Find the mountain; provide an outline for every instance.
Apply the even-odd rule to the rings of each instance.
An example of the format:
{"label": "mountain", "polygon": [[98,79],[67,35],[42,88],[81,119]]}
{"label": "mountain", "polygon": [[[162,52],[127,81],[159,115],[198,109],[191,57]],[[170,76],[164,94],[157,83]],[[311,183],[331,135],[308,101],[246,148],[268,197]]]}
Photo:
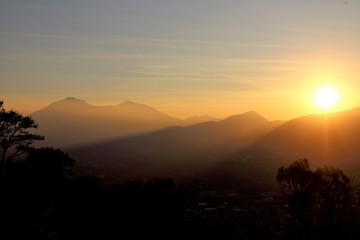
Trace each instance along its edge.
{"label": "mountain", "polygon": [[181,120],[171,117],[143,104],[136,103],[128,101],[122,103],[114,106],[94,106],[90,105],[84,101],[70,97],[65,99],[55,102],[44,108],[32,114],[33,119],[39,123],[39,133],[44,135],[46,139],[42,144],[57,147],[66,147],[101,141],[108,139],[123,137],[135,134],[153,131],[161,128],[173,125],[179,125]]}
{"label": "mountain", "polygon": [[325,165],[338,167],[348,170],[360,167],[360,108],[356,108],[350,110],[334,113],[309,115],[291,120],[283,124],[257,141],[257,142],[247,148],[242,150],[235,158],[240,159],[246,156],[251,156],[255,158],[261,157],[270,161],[277,160],[278,164],[283,163],[288,164],[292,161],[301,158],[308,158],[314,167],[321,167]]}
{"label": "mountain", "polygon": [[222,120],[217,118],[216,118],[212,116],[204,115],[202,116],[194,116],[184,119],[182,125],[185,126],[194,125],[199,123],[210,122],[216,122]]}
{"label": "mountain", "polygon": [[337,167],[343,170],[351,177],[354,182],[359,182],[358,178],[360,169],[360,108],[356,108],[350,110],[334,113],[309,115],[290,120],[284,123],[273,122],[273,126],[269,125],[265,126],[268,131],[251,144],[230,155],[225,159],[215,164],[206,170],[197,180],[199,184],[206,184],[209,189],[232,189],[236,188],[240,190],[254,191],[255,189],[261,191],[274,191],[278,189],[276,178],[277,171],[279,167],[288,165],[295,160],[302,158],[309,158],[312,168],[327,166],[332,166]]}
{"label": "mountain", "polygon": [[[276,185],[275,177],[277,168],[300,158],[309,158],[313,167],[321,167],[325,165],[339,167],[345,170],[360,168],[360,108],[334,113],[308,115],[284,122],[276,121],[270,122],[255,112],[251,111],[221,120],[211,121],[211,117],[192,118],[188,121],[171,117],[145,105],[127,101],[115,106],[92,106],[84,101],[73,98],[68,98],[54,103],[32,115],[39,124],[41,133],[46,136],[48,145],[63,147],[81,165],[97,173],[125,178],[163,176],[193,176],[202,173],[201,177],[214,186],[220,183],[248,182],[249,186],[259,186],[265,183]],[[204,121],[195,125],[196,121]]]}
{"label": "mountain", "polygon": [[168,174],[173,175],[189,174],[206,168],[221,161],[234,152],[253,143],[259,138],[279,125],[271,122],[254,112],[248,112],[243,114],[232,116],[219,122],[207,122],[186,127],[171,127],[159,130],[151,133],[94,144],[77,148],[68,149],[71,155],[81,163],[97,169],[106,169],[111,170],[113,174],[121,175],[121,177],[147,176]]}

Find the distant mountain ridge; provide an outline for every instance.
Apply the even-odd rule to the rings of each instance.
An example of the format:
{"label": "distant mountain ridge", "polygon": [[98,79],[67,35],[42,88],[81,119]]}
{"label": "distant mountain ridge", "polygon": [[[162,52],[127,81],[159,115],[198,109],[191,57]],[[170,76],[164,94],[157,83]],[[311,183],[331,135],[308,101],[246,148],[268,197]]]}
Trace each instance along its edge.
{"label": "distant mountain ridge", "polygon": [[223,182],[229,183],[253,179],[252,185],[260,185],[266,182],[273,186],[277,185],[274,177],[278,167],[300,158],[309,158],[313,166],[330,165],[346,169],[360,169],[360,108],[334,113],[308,115],[284,122],[278,121],[269,121],[254,111],[250,111],[220,120],[207,116],[197,117],[183,120],[166,115],[146,105],[128,101],[112,106],[94,106],[75,98],[67,98],[51,104],[47,107],[36,112],[32,116],[39,124],[41,133],[48,139],[46,145],[64,147],[77,162],[92,169],[99,174],[132,178],[138,176],[144,177],[181,175],[186,176],[201,176],[209,181],[215,176]]}
{"label": "distant mountain ridge", "polygon": [[349,110],[333,113],[311,115],[298,118],[288,121],[261,139],[248,149],[246,151],[247,153],[258,152],[265,154],[276,156],[283,159],[287,159],[308,158],[314,162],[317,166],[328,165],[332,165],[347,168],[355,166],[360,166],[360,108],[355,108]]}
{"label": "distant mountain ridge", "polygon": [[39,124],[39,132],[46,137],[45,143],[59,147],[83,144],[114,138],[151,131],[164,127],[179,124],[180,120],[162,113],[154,109],[143,104],[134,103],[129,101],[124,102],[120,104],[112,106],[92,106],[82,100],[70,97],[53,103],[31,115]]}
{"label": "distant mountain ridge", "polygon": [[40,131],[47,139],[46,145],[61,147],[73,157],[82,169],[104,177],[117,179],[148,178],[156,176],[191,179],[201,185],[205,184],[213,188],[234,186],[236,182],[240,188],[276,189],[276,173],[278,168],[301,158],[309,158],[313,167],[334,166],[357,174],[360,170],[360,107],[336,113],[314,114],[285,121],[269,121],[254,111],[231,116],[221,120],[206,116],[196,117],[183,120],[166,115],[149,106],[128,101],[112,106],[94,106],[75,98],[67,98],[51,104],[47,107],[36,112],[32,116],[39,123]]}
{"label": "distant mountain ridge", "polygon": [[252,144],[259,138],[263,136],[277,126],[256,113],[252,111],[230,117],[217,122],[207,122],[185,127],[171,127],[163,129],[150,133],[116,140],[101,142],[78,148],[68,149],[72,156],[89,166],[97,166],[96,169],[111,169],[118,174],[123,176],[127,174],[128,177],[141,176],[146,176],[150,177],[153,174],[172,174],[179,175],[183,174],[188,170],[191,172],[206,168],[223,160],[240,149],[248,146]]}
{"label": "distant mountain ridge", "polygon": [[276,181],[276,174],[279,167],[288,165],[295,160],[305,158],[309,159],[313,168],[319,167],[330,166],[336,167],[345,171],[352,179],[356,183],[360,183],[360,107],[336,113],[318,114],[314,114],[293,119],[278,125],[266,134],[250,145],[241,149],[227,158],[227,159],[209,167],[207,171],[202,178],[209,179],[215,179],[210,183],[208,180],[207,184],[214,186],[219,186],[219,181],[222,186],[232,186],[233,182],[242,183],[247,182],[241,187],[268,189],[278,189]]}
{"label": "distant mountain ridge", "polygon": [[[48,106],[33,113],[31,115],[39,124],[39,133],[45,135],[45,141],[40,144],[45,145],[50,145],[56,147],[67,147],[85,144],[138,134],[154,131],[165,127],[197,124],[206,118],[196,118],[185,120],[179,119],[160,112],[155,109],[144,104],[137,103],[130,101],[125,101],[117,105],[109,106],[94,106],[89,104],[85,101],[72,97],[67,98],[51,103]],[[207,120],[214,119],[207,116]]]}
{"label": "distant mountain ridge", "polygon": [[232,116],[218,122],[206,122],[186,127],[170,127],[146,134],[85,146],[83,148],[71,149],[70,153],[82,162],[98,168],[111,169],[118,173],[126,173],[130,177],[135,176],[168,175],[185,174],[192,175],[201,173],[211,180],[213,175],[227,183],[252,179],[254,185],[260,185],[266,182],[276,187],[275,175],[278,167],[288,164],[297,159],[308,158],[314,167],[321,167],[325,165],[339,167],[345,170],[351,170],[360,169],[360,108],[335,113],[317,114],[301,117],[284,122],[278,121],[269,121],[252,111]]}

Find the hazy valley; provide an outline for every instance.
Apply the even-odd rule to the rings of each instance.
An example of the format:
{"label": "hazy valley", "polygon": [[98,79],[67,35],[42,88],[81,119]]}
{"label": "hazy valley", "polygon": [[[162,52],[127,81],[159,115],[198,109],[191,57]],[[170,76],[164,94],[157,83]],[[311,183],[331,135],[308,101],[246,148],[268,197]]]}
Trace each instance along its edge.
{"label": "hazy valley", "polygon": [[[216,119],[210,116],[194,117],[183,120],[172,117],[146,105],[127,101],[115,106],[94,106],[75,98],[67,98],[51,104],[28,117],[24,117],[13,111],[7,111],[1,106],[1,156],[0,189],[8,196],[0,201],[5,205],[2,218],[7,221],[5,234],[19,237],[34,236],[46,239],[88,239],[92,237],[111,239],[131,235],[136,239],[154,235],[159,239],[166,239],[170,236],[175,239],[290,239],[312,239],[332,235],[328,239],[338,239],[345,236],[349,239],[357,239],[360,215],[359,160],[359,126],[360,112],[359,108],[333,113],[309,115],[286,121],[270,121],[253,111],[233,115],[223,119]],[[13,160],[7,144],[18,141],[24,145],[12,149],[13,153],[24,152]],[[26,148],[26,144],[36,142],[35,148]],[[326,231],[330,225],[336,227]],[[32,126],[32,132],[25,131]],[[305,228],[312,221],[318,221]]]}
{"label": "hazy valley", "polygon": [[153,177],[171,177],[177,179],[206,179],[210,186],[225,184],[230,189],[233,181],[244,181],[243,187],[252,186],[252,181],[259,187],[272,185],[275,189],[275,176],[277,168],[294,160],[302,158],[309,158],[314,166],[319,167],[326,165],[340,167],[356,176],[360,154],[360,110],[356,109],[335,113],[310,115],[286,121],[269,121],[257,113],[252,111],[231,116],[221,120],[210,117],[204,117],[182,120],[169,116],[143,104],[125,102],[116,106],[91,106],[84,101],[73,98],[68,98],[51,104],[47,107],[32,114],[33,118],[40,124],[39,132],[47,138],[40,144],[60,147],[69,153],[88,174],[94,174],[106,179],[145,179]]}

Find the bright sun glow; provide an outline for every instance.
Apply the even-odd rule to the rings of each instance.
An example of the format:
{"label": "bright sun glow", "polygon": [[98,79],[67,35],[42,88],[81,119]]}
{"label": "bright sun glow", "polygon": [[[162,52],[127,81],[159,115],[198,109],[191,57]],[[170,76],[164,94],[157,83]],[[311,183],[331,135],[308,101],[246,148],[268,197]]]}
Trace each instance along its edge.
{"label": "bright sun glow", "polygon": [[321,87],[315,94],[315,103],[320,107],[326,109],[330,108],[334,106],[338,103],[340,97],[339,93],[335,88],[329,87]]}

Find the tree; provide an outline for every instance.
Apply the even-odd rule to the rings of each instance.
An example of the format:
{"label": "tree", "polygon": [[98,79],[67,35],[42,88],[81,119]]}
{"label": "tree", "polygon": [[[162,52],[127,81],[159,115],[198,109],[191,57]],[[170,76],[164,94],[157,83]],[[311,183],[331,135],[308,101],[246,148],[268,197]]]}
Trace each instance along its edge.
{"label": "tree", "polygon": [[47,148],[31,149],[29,150],[28,157],[22,163],[26,171],[27,177],[33,181],[38,185],[47,185],[53,188],[63,184],[71,174],[71,169],[73,166],[75,161],[71,158],[65,153],[59,149],[54,149],[51,147],[45,147]]}
{"label": "tree", "polygon": [[12,110],[6,111],[3,106],[3,101],[0,101],[0,170],[3,171],[4,166],[6,162],[10,161],[20,154],[25,152],[35,141],[43,140],[45,138],[43,136],[36,134],[30,132],[30,129],[36,129],[39,125],[29,116],[24,116]]}
{"label": "tree", "polygon": [[36,239],[49,239],[42,236],[50,235],[48,231],[49,218],[54,214],[53,209],[64,196],[67,185],[70,180],[71,168],[75,161],[61,150],[48,147],[39,149],[31,148],[28,152],[27,157],[21,160],[12,162],[6,166],[6,171],[1,175],[0,184],[0,190],[1,194],[0,203],[0,220],[1,224],[0,238],[11,234],[12,239],[23,239],[27,238]]}
{"label": "tree", "polygon": [[333,167],[329,167],[319,168],[314,171],[310,170],[310,162],[306,159],[301,159],[294,162],[287,167],[279,167],[277,175],[277,180],[280,184],[282,192],[288,197],[289,209],[291,213],[297,220],[299,224],[301,232],[306,239],[316,239],[319,237],[325,237],[329,239],[336,238],[340,232],[341,224],[341,212],[346,207],[350,200],[351,191],[350,180],[341,170]]}

